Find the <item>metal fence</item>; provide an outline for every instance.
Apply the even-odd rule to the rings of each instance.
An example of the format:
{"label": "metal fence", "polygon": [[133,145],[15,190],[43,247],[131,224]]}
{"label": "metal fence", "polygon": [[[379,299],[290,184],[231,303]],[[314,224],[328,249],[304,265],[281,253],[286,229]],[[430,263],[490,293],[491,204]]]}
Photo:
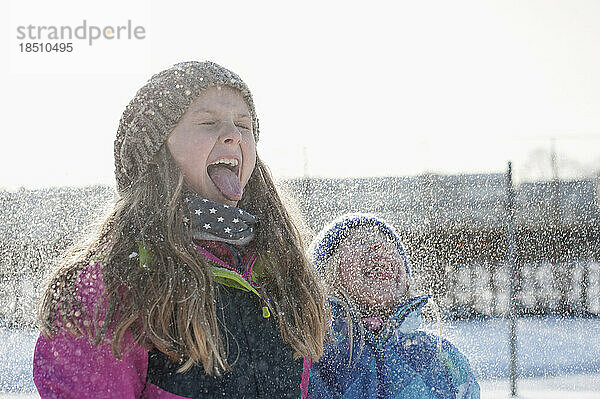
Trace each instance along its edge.
{"label": "metal fence", "polygon": [[[516,313],[522,315],[539,315],[554,314],[587,316],[600,314],[600,262],[592,260],[553,264],[547,261],[523,264],[517,269]],[[447,278],[446,291],[440,295],[443,306],[456,318],[490,316],[506,316],[509,311],[509,302],[510,266],[505,263],[491,264],[473,264],[444,265],[444,274]]]}
{"label": "metal fence", "polygon": [[[315,232],[333,218],[347,212],[371,212],[383,216],[399,230],[407,247],[421,290],[433,293],[448,315],[455,317],[500,316],[508,312],[508,282],[505,178],[503,174],[486,175],[398,177],[349,179],[298,179],[281,182],[310,231]],[[525,183],[516,188],[516,267],[518,284],[516,288],[517,312],[523,314],[599,315],[600,311],[599,263],[600,259],[600,185],[598,179],[576,181]],[[99,218],[114,199],[113,189],[104,185],[84,188],[65,188],[0,192],[0,319],[5,324],[33,324],[35,319],[35,303],[42,287],[43,278],[58,255],[87,230],[88,226]]]}

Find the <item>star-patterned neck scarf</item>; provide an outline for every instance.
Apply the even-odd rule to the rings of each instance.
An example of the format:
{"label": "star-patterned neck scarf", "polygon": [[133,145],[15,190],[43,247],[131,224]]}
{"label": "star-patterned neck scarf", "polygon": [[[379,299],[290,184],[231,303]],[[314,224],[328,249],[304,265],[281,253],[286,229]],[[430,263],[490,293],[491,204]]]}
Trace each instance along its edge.
{"label": "star-patterned neck scarf", "polygon": [[255,216],[239,208],[214,202],[194,194],[185,194],[184,197],[190,211],[191,218],[192,238],[200,240],[207,240],[218,241],[241,246],[248,244],[254,237],[256,228],[258,221]]}

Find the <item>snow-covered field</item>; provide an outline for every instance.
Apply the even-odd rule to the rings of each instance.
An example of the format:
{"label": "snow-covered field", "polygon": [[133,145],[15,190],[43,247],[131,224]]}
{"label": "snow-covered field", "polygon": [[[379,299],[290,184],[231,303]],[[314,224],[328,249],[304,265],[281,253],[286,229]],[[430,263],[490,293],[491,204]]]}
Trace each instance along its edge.
{"label": "snow-covered field", "polygon": [[[600,374],[600,319],[547,317],[533,317],[519,320],[517,324],[518,347],[517,347],[519,375],[526,377],[542,377],[572,374]],[[467,355],[476,374],[481,378],[507,378],[509,374],[509,349],[508,345],[509,327],[508,321],[504,319],[491,319],[484,321],[449,322],[444,324],[442,333]]]}
{"label": "snow-covered field", "polygon": [[[582,375],[555,377],[527,378],[519,381],[518,388],[518,397],[521,399],[598,399],[600,396],[600,375]],[[480,380],[481,392],[481,398],[486,399],[507,399],[510,397],[509,393],[509,382],[506,378],[497,380]],[[39,399],[39,395],[34,392],[23,392],[19,393],[11,392],[0,393],[0,399]]]}
{"label": "snow-covered field", "polygon": [[[600,398],[600,319],[544,317],[520,319],[516,328],[519,337],[518,352],[518,365],[520,377],[517,385],[520,398],[529,399],[547,398],[572,399]],[[508,363],[508,322],[501,318],[480,321],[447,322],[443,326],[443,334],[467,355],[482,387],[482,398],[509,398]],[[37,335],[36,331],[0,329],[0,399],[37,398],[31,375],[32,355]]]}
{"label": "snow-covered field", "polygon": [[[517,391],[519,398],[524,399],[596,399],[600,398],[600,372],[596,374],[570,375],[549,377],[529,377],[519,380],[517,386]],[[481,389],[481,397],[484,399],[492,399],[509,398],[510,387],[510,383],[508,379],[486,379],[479,381]]]}

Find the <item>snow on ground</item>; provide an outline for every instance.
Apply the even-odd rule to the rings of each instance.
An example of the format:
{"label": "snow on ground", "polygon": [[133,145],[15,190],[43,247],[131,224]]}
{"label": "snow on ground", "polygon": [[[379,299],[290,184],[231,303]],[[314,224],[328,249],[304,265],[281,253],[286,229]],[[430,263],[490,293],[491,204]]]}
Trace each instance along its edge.
{"label": "snow on ground", "polygon": [[[600,374],[600,318],[531,317],[517,320],[517,338],[518,374],[526,377],[538,377],[571,374]],[[506,319],[497,318],[479,321],[445,322],[441,333],[466,354],[477,377],[485,379],[503,377],[507,378],[509,374],[509,349],[508,344],[509,324]]]}
{"label": "snow on ground", "polygon": [[[538,378],[527,378],[518,382],[518,399],[596,399],[600,398],[600,375],[578,375],[574,376],[569,376]],[[506,378],[496,380],[481,380],[480,382],[482,399],[506,399],[510,398],[509,391],[509,382]],[[39,399],[39,395],[33,392],[21,393],[0,393],[0,399]]]}
{"label": "snow on ground", "polygon": [[38,335],[37,331],[27,330],[18,330],[8,329],[0,327],[0,393],[5,392],[28,392],[35,391],[32,379],[32,362],[36,339]]}
{"label": "snow on ground", "polygon": [[[577,318],[565,319],[557,317],[521,318],[517,324],[519,365],[520,378],[517,386],[520,399],[585,399],[589,398],[600,399],[600,319]],[[443,324],[443,334],[467,355],[481,386],[482,398],[496,399],[509,397],[508,364],[508,321],[503,319],[491,319],[474,321],[447,322]],[[32,358],[37,332],[28,330],[14,330],[0,327],[0,399],[23,399],[37,398],[32,380]]]}
{"label": "snow on ground", "polygon": [[[529,377],[518,380],[517,389],[518,398],[523,399],[600,399],[600,374],[573,375],[549,377]],[[482,399],[502,399],[510,397],[510,383],[508,379],[501,379],[493,380],[480,380],[481,394]]]}

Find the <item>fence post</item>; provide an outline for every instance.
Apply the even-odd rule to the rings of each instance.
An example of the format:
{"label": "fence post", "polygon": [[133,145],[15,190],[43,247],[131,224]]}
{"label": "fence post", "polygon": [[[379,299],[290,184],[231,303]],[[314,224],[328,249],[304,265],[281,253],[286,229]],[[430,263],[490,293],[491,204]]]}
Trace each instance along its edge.
{"label": "fence post", "polygon": [[517,357],[516,348],[517,344],[516,325],[516,249],[515,226],[515,193],[513,185],[512,172],[512,162],[508,162],[508,166],[506,178],[506,184],[507,202],[506,206],[507,212],[507,261],[510,272],[509,297],[509,333],[510,367],[509,371],[511,395],[513,397],[517,397]]}

